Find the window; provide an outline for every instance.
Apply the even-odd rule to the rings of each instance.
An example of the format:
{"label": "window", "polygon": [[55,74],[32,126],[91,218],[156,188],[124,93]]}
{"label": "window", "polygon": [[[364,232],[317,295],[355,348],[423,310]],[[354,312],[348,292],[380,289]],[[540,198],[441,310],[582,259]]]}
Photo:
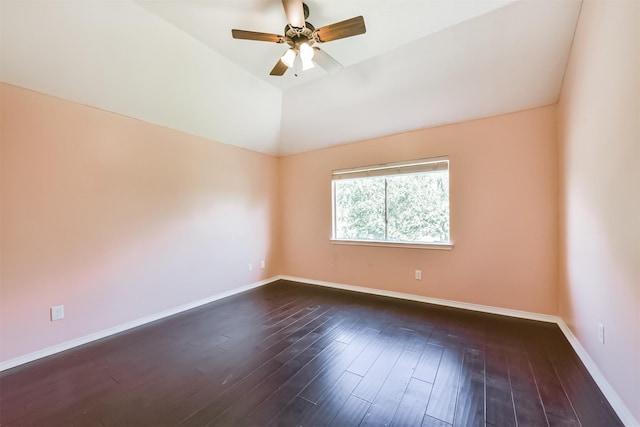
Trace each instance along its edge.
{"label": "window", "polygon": [[414,244],[450,246],[449,195],[449,161],[445,158],[438,158],[333,171],[332,177],[333,201],[333,240],[337,242],[357,242]]}

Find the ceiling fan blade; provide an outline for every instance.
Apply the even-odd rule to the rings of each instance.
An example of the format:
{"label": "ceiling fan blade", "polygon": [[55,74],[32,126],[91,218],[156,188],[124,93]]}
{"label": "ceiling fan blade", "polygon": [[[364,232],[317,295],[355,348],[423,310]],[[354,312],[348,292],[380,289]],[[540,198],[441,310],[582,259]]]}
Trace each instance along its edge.
{"label": "ceiling fan blade", "polygon": [[287,65],[285,65],[280,58],[270,73],[270,75],[275,76],[281,76],[285,74],[285,73],[288,69]]}
{"label": "ceiling fan blade", "polygon": [[284,37],[276,34],[263,33],[259,32],[240,30],[236,29],[232,29],[232,36],[236,39],[240,39],[260,41],[280,43],[284,43]]}
{"label": "ceiling fan blade", "polygon": [[319,28],[316,32],[316,37],[319,42],[327,42],[353,36],[365,33],[366,29],[363,16],[359,16]]}
{"label": "ceiling fan blade", "polygon": [[305,21],[303,1],[301,0],[281,0],[284,8],[288,23],[294,27],[301,28],[305,27]]}
{"label": "ceiling fan blade", "polygon": [[326,71],[331,75],[337,74],[343,67],[340,63],[324,51],[317,47],[314,47],[314,51],[313,62],[315,63]]}

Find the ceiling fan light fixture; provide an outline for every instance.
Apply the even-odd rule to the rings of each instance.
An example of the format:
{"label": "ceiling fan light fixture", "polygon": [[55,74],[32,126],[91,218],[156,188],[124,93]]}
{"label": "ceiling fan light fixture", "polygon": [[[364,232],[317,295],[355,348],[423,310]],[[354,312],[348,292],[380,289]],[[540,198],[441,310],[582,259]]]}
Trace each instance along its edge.
{"label": "ceiling fan light fixture", "polygon": [[302,42],[299,47],[300,55],[303,60],[310,60],[313,58],[314,54],[314,49],[306,42]]}
{"label": "ceiling fan light fixture", "polygon": [[300,56],[302,63],[303,71],[305,71],[314,68],[314,63],[313,65],[312,59],[314,55],[314,50],[307,42],[302,42],[299,47]]}
{"label": "ceiling fan light fixture", "polygon": [[315,66],[311,59],[309,59],[301,58],[302,62],[302,70],[305,71],[306,71],[315,67]]}
{"label": "ceiling fan light fixture", "polygon": [[[316,29],[312,24],[306,21],[309,14],[309,7],[301,0],[282,0],[287,22],[282,35],[235,29],[231,30],[233,39],[254,40],[288,45],[288,49],[278,60],[269,74],[271,76],[283,76],[289,68],[293,68],[296,76],[302,71],[312,69],[316,65],[333,75],[343,67],[326,53],[318,48],[313,47],[314,43],[322,43],[354,36],[365,33],[366,29],[364,19],[361,15]],[[317,49],[318,51],[314,62],[314,54]]]}
{"label": "ceiling fan light fixture", "polygon": [[296,54],[294,50],[289,48],[281,58],[281,61],[289,68],[293,67],[295,58],[296,58]]}

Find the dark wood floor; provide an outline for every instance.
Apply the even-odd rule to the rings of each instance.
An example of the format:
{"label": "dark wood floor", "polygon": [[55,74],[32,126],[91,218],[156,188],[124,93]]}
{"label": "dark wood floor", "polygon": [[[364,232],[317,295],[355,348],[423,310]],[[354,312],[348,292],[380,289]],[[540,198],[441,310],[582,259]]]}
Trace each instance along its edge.
{"label": "dark wood floor", "polygon": [[279,282],[1,373],[0,378],[0,422],[1,426],[34,425],[69,426],[207,426],[357,426],[382,425],[405,426],[609,426],[622,425],[556,325],[516,319],[285,282]]}

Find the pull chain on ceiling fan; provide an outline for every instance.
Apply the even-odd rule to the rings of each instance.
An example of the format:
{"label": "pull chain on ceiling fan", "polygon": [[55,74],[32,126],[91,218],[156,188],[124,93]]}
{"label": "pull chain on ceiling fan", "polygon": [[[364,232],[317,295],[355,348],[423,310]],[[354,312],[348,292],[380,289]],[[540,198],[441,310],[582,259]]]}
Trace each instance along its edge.
{"label": "pull chain on ceiling fan", "polygon": [[330,74],[334,75],[343,68],[341,64],[328,54],[313,44],[318,43],[323,43],[366,33],[366,29],[363,17],[359,16],[316,29],[306,20],[309,15],[309,7],[300,0],[282,0],[282,2],[288,23],[284,29],[284,35],[266,33],[234,29],[232,31],[232,38],[277,43],[281,44],[285,43],[290,46],[273,68],[270,75],[277,76],[282,76],[287,70],[295,65],[297,61],[301,62],[303,71],[314,67],[314,63],[322,68]]}

